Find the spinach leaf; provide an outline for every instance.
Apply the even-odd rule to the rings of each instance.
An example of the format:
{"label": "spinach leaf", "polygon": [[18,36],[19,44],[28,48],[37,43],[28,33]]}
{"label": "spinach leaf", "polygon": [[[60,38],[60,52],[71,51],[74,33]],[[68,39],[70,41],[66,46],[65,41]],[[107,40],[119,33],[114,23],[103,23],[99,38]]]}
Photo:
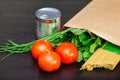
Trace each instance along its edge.
{"label": "spinach leaf", "polygon": [[83,60],[83,56],[81,51],[79,49],[78,53],[78,57],[77,62],[81,62]]}
{"label": "spinach leaf", "polygon": [[79,29],[75,28],[72,30],[70,31],[75,35],[79,35],[87,31],[86,29]]}
{"label": "spinach leaf", "polygon": [[87,61],[91,55],[89,51],[86,51],[83,53],[84,61]]}
{"label": "spinach leaf", "polygon": [[75,34],[71,40],[71,41],[78,49],[81,45],[81,43],[79,41],[79,37],[76,35]]}
{"label": "spinach leaf", "polygon": [[93,44],[91,44],[90,49],[90,53],[94,53],[96,49],[102,45],[102,41],[98,36],[97,38]]}

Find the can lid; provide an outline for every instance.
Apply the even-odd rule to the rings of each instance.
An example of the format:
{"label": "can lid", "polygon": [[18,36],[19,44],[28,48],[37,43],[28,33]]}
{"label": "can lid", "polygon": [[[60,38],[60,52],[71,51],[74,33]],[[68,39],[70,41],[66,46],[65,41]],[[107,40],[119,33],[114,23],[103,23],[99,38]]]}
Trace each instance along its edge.
{"label": "can lid", "polygon": [[46,7],[44,8],[38,9],[35,13],[36,17],[38,17],[40,19],[46,20],[50,20],[55,19],[61,16],[61,14],[60,10],[59,10],[55,8],[50,7]]}

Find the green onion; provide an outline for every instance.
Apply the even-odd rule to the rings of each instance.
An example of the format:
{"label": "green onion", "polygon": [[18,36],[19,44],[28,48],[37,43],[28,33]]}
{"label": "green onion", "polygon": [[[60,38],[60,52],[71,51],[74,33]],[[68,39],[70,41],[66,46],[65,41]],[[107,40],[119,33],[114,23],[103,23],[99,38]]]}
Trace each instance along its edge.
{"label": "green onion", "polygon": [[[83,29],[71,28],[69,28],[60,32],[55,33],[42,38],[41,39],[47,40],[52,43],[53,47],[56,48],[60,43],[68,41],[73,43],[78,48],[79,56],[77,61],[80,62],[83,60],[86,61],[96,49],[102,45],[102,40],[98,37],[93,35],[90,31]],[[3,60],[12,55],[15,54],[25,53],[30,51],[32,47],[32,46],[36,41],[36,40],[23,44],[18,44],[8,39],[8,42],[6,43],[4,44],[6,45],[0,46],[0,53],[4,53],[2,52],[9,53],[6,56],[1,59],[2,60]]]}

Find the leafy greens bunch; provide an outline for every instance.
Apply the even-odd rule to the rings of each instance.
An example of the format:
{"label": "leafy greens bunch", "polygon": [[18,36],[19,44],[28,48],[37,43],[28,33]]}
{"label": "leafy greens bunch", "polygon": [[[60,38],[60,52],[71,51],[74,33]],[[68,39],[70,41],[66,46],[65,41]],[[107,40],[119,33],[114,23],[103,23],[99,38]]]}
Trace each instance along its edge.
{"label": "leafy greens bunch", "polygon": [[[69,28],[60,32],[55,33],[45,37],[41,38],[42,39],[48,40],[48,41],[52,43],[53,47],[56,48],[60,43],[68,41],[74,44],[75,44],[76,48],[77,47],[79,54],[77,61],[77,62],[81,62],[82,60],[86,61],[94,52],[96,49],[102,46],[102,39],[100,37],[93,35],[90,31],[83,29],[71,28]],[[23,53],[28,52],[31,50],[32,46],[35,42],[37,40],[33,41],[23,44],[18,44],[10,40],[8,40],[8,44],[7,42],[4,46],[0,46],[0,50],[1,54],[3,52],[7,52],[8,54],[4,57],[1,59],[3,60],[7,58],[9,56],[15,54]]]}

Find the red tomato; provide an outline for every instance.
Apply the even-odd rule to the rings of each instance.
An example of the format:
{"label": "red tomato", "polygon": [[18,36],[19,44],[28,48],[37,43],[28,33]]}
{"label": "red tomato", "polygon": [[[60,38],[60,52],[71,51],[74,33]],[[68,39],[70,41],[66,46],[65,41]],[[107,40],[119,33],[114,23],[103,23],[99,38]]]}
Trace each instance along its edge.
{"label": "red tomato", "polygon": [[38,66],[44,71],[48,72],[52,72],[58,70],[60,68],[61,62],[60,56],[55,52],[53,51],[47,51],[47,52],[39,56],[38,62]]}
{"label": "red tomato", "polygon": [[53,50],[52,44],[46,40],[39,40],[35,42],[32,47],[31,52],[32,56],[36,59],[38,59],[39,56],[47,50]]}
{"label": "red tomato", "polygon": [[58,46],[56,49],[56,52],[60,55],[61,59],[61,62],[65,64],[69,64],[75,62],[77,60],[78,56],[78,51],[75,45],[69,42],[64,42],[59,45]]}

